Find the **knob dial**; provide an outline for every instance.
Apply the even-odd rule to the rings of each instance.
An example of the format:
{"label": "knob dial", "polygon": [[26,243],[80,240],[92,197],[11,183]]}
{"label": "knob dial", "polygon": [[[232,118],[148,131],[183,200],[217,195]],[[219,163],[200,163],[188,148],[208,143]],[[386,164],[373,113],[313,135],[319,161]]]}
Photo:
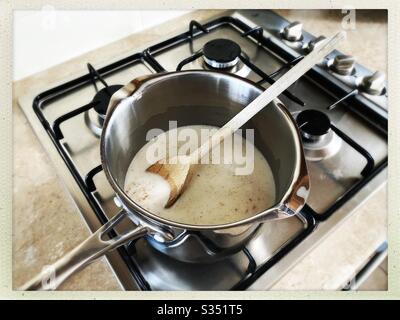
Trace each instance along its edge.
{"label": "knob dial", "polygon": [[316,47],[323,43],[323,41],[327,38],[324,36],[320,36],[316,38],[315,39],[310,41],[308,44],[307,48],[309,52],[313,51]]}
{"label": "knob dial", "polygon": [[295,21],[297,22],[293,22],[286,26],[283,30],[283,36],[286,40],[291,41],[298,41],[302,39],[302,23]]}
{"label": "knob dial", "polygon": [[348,75],[352,73],[354,69],[355,65],[355,61],[354,57],[346,55],[336,55],[331,65],[331,69],[335,72],[341,75]]}
{"label": "knob dial", "polygon": [[361,82],[361,89],[366,92],[373,95],[380,95],[384,92],[385,88],[385,82],[386,78],[384,73],[378,71],[373,74],[369,76],[364,77]]}

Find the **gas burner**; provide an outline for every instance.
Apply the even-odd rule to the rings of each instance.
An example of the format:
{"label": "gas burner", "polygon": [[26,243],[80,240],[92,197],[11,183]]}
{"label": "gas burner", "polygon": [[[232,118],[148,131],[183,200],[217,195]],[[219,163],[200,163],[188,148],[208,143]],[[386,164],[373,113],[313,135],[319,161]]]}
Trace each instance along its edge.
{"label": "gas burner", "polygon": [[303,139],[303,143],[306,159],[313,161],[318,161],[332,156],[338,152],[341,146],[341,140],[331,129],[330,125],[331,125],[329,117],[324,113],[317,110],[310,109],[300,112],[297,116],[296,121],[300,130]]}
{"label": "gas burner", "polygon": [[239,45],[233,41],[226,39],[215,39],[206,43],[203,48],[204,60],[208,66],[217,69],[223,69],[230,68],[234,66],[238,63],[240,54],[241,54],[241,49]]}
{"label": "gas burner", "polygon": [[197,51],[189,57],[181,61],[177,66],[176,70],[180,71],[187,65],[191,65],[189,69],[196,69],[217,70],[224,72],[231,73],[242,77],[246,77],[251,73],[252,69],[244,60],[251,60],[241,49],[235,42],[227,39],[215,39],[206,43],[201,50]]}
{"label": "gas burner", "polygon": [[[251,69],[240,60],[239,60],[237,64],[232,67],[223,69],[219,69],[220,71],[234,74],[245,78],[246,77],[250,74],[251,70]],[[200,63],[200,68],[202,68],[208,70],[214,70],[216,69],[212,67],[207,64],[203,58],[203,63]],[[248,59],[248,57],[246,54],[242,53],[242,55]]]}
{"label": "gas burner", "polygon": [[92,102],[96,103],[92,110],[86,111],[84,115],[85,123],[98,138],[101,134],[102,128],[110,99],[113,94],[124,86],[122,85],[112,85],[103,88],[96,93],[92,101]]}
{"label": "gas burner", "polygon": [[302,136],[307,140],[315,142],[324,139],[328,133],[330,129],[330,120],[328,116],[324,113],[320,111],[311,109],[300,112],[297,117],[297,122],[301,132]]}
{"label": "gas burner", "polygon": [[97,113],[98,113],[100,117],[104,119],[106,114],[107,109],[111,96],[117,91],[124,86],[122,85],[112,85],[102,89],[97,92],[92,101],[97,103],[94,108]]}

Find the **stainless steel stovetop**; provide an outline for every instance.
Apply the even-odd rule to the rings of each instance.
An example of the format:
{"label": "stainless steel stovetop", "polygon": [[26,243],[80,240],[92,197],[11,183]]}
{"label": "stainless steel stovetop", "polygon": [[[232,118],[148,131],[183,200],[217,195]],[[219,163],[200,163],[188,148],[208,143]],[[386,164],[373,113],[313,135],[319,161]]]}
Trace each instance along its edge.
{"label": "stainless steel stovetop", "polygon": [[[297,119],[302,131],[311,181],[311,193],[305,209],[296,217],[264,224],[246,249],[224,260],[208,265],[188,264],[176,261],[158,252],[142,239],[107,255],[107,259],[123,287],[128,290],[195,290],[268,289],[278,280],[302,257],[325,236],[336,227],[386,181],[387,151],[387,104],[386,83],[382,74],[373,73],[357,63],[353,58],[335,51],[292,86],[280,98]],[[204,57],[203,49],[206,43],[214,39],[228,39],[241,46],[240,58],[222,71],[236,73],[266,87],[316,45],[321,38],[310,35],[296,22],[291,23],[271,11],[249,11],[235,12],[212,21],[194,21],[180,34],[146,48],[132,48],[132,55],[116,62],[111,57],[108,65],[91,67],[80,76],[40,93],[23,97],[18,101],[64,180],[90,228],[94,230],[120,210],[114,201],[114,194],[101,169],[98,134],[101,130],[102,114],[94,95],[104,87],[100,77],[110,86],[124,84],[136,77],[155,72],[209,68],[213,57]],[[127,221],[116,229],[112,236],[133,226]]]}

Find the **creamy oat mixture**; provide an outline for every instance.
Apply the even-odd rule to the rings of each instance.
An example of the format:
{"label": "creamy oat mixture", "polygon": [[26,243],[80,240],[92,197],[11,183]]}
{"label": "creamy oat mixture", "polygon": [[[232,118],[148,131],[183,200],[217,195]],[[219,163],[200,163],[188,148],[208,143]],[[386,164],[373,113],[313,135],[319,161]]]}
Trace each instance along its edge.
{"label": "creamy oat mixture", "polygon": [[[260,151],[254,148],[254,169],[252,173],[247,175],[235,175],[235,169],[239,164],[199,164],[194,166],[193,176],[187,188],[173,206],[167,209],[164,206],[169,196],[169,185],[162,177],[145,171],[152,163],[148,162],[147,149],[156,143],[160,146],[168,145],[168,132],[162,134],[142,147],[133,159],[126,176],[125,185],[125,192],[137,203],[148,210],[164,218],[178,222],[199,225],[212,225],[232,222],[244,219],[272,206],[275,200],[275,186],[273,177],[270,167]],[[237,139],[233,139],[233,150],[243,150],[246,140],[236,134]],[[174,129],[178,135],[183,128],[190,128],[200,132],[200,130],[214,128],[207,126],[191,126]],[[165,154],[158,154],[158,159],[165,158]],[[241,145],[243,149],[237,149]],[[247,153],[243,156],[247,157]]]}

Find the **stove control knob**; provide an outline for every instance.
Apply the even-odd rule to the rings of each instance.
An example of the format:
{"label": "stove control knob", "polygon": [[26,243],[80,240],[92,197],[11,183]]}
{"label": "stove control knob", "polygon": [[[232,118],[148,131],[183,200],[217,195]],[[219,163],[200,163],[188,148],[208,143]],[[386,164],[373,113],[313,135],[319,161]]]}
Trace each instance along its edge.
{"label": "stove control knob", "polygon": [[386,78],[384,73],[378,71],[373,74],[369,76],[364,77],[361,82],[361,89],[366,92],[373,95],[380,95],[384,92],[385,86],[385,82]]}
{"label": "stove control knob", "polygon": [[309,52],[313,51],[316,47],[323,43],[323,41],[327,38],[324,36],[320,36],[316,38],[315,39],[310,41],[308,44],[307,48]]}
{"label": "stove control knob", "polygon": [[298,41],[302,39],[302,23],[295,21],[297,22],[293,22],[286,26],[283,30],[283,35],[284,39],[291,41]]}
{"label": "stove control knob", "polygon": [[352,73],[354,69],[355,65],[355,61],[354,57],[346,55],[337,55],[334,59],[330,67],[335,72],[341,75],[348,75]]}

